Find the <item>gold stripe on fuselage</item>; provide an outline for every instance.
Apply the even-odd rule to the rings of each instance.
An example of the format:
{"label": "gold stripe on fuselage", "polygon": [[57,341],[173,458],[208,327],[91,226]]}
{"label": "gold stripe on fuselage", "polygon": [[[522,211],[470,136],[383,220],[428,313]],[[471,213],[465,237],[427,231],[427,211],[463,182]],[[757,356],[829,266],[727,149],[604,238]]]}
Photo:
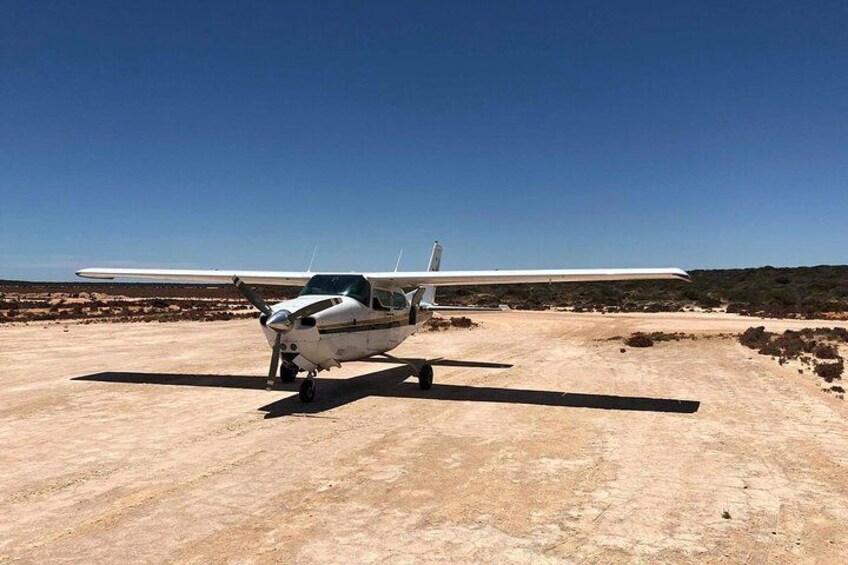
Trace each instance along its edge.
{"label": "gold stripe on fuselage", "polygon": [[336,332],[340,330],[362,330],[367,329],[372,326],[391,327],[408,324],[409,316],[409,312],[365,320],[357,320],[355,319],[351,322],[344,322],[332,324],[320,325],[318,328],[319,332],[325,332],[329,331]]}

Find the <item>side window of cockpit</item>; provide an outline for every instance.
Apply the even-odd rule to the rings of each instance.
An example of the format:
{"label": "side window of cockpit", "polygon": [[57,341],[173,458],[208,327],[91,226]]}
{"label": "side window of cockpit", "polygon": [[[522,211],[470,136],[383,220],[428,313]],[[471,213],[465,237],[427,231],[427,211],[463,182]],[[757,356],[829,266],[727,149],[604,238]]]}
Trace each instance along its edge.
{"label": "side window of cockpit", "polygon": [[401,293],[396,292],[392,294],[393,300],[393,309],[406,309],[406,300],[405,296]]}
{"label": "side window of cockpit", "polygon": [[392,306],[392,294],[391,292],[379,289],[373,289],[372,308],[375,310],[390,310]]}

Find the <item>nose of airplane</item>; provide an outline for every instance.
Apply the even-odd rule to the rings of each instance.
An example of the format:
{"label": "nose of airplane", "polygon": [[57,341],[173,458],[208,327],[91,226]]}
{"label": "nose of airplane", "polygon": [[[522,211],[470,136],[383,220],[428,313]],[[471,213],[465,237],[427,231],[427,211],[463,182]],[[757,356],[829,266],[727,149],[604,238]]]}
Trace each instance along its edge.
{"label": "nose of airplane", "polygon": [[284,333],[292,329],[293,325],[293,322],[291,318],[291,312],[284,310],[281,310],[274,312],[269,316],[265,322],[266,326],[271,328],[276,331]]}

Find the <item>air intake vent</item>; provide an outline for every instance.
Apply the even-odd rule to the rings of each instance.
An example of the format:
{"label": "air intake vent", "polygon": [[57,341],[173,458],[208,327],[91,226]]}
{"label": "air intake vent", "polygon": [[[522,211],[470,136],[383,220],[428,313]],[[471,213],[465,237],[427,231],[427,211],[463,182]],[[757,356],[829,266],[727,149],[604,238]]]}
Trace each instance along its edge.
{"label": "air intake vent", "polygon": [[300,320],[300,323],[301,327],[315,327],[316,323],[316,322],[315,318],[311,317],[305,317]]}

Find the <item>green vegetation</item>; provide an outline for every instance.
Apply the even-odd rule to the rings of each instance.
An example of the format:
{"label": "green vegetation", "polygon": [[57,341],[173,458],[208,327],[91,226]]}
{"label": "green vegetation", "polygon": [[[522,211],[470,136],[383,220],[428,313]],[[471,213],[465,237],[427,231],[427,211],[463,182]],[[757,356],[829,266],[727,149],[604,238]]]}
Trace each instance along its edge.
{"label": "green vegetation", "polygon": [[815,267],[781,268],[768,267],[747,269],[691,270],[692,284],[669,281],[646,281],[611,283],[566,283],[446,288],[439,291],[439,301],[446,304],[508,305],[519,309],[546,309],[552,307],[569,307],[576,311],[639,312],[679,311],[688,308],[718,309],[725,308],[730,312],[757,316],[811,318],[820,317],[824,314],[848,314],[848,266],[819,266]]}
{"label": "green vegetation", "polygon": [[636,332],[624,340],[625,345],[632,347],[652,347],[656,342],[675,341],[679,341],[685,339],[697,339],[694,335],[677,332],[670,333],[666,332],[657,331],[648,333],[640,332]]}
{"label": "green vegetation", "polygon": [[[765,317],[793,317],[797,318],[848,317],[848,266],[818,266],[818,267],[705,270],[691,270],[692,284],[669,280],[610,283],[565,283],[497,286],[447,287],[439,290],[438,299],[441,304],[497,306],[503,304],[519,309],[569,308],[579,312],[670,312],[691,309],[725,309],[729,312]],[[243,302],[232,285],[198,285],[147,283],[95,283],[89,282],[45,283],[0,281],[0,322],[30,319],[57,319],[87,317],[79,310],[97,301],[113,301],[118,298],[207,300],[236,304]],[[257,290],[268,300],[276,301],[296,296],[298,289],[291,287],[258,286]],[[47,301],[57,297],[67,298],[69,304],[57,306]]]}
{"label": "green vegetation", "polygon": [[[839,327],[831,328],[808,328],[798,331],[787,330],[781,334],[766,331],[763,326],[749,328],[738,337],[741,344],[762,354],[778,358],[781,365],[785,364],[787,360],[794,359],[812,367],[815,373],[828,383],[841,378],[844,371],[843,359],[839,353],[839,345],[848,344],[848,330]],[[818,359],[835,360],[834,362],[822,362]]]}

